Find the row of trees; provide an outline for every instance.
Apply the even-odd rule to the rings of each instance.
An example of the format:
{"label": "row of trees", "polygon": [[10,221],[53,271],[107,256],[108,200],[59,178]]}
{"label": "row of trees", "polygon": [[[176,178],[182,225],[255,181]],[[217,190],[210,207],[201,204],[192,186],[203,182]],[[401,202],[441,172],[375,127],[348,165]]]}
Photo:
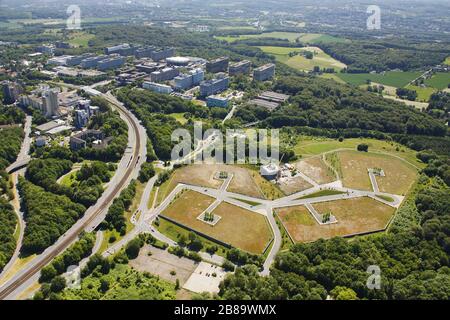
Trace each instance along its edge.
{"label": "row of trees", "polygon": [[15,250],[16,246],[16,240],[14,234],[16,229],[17,221],[17,217],[12,206],[2,197],[0,197],[0,273],[11,258]]}
{"label": "row of trees", "polygon": [[108,212],[101,226],[102,229],[114,229],[118,231],[123,236],[126,232],[127,225],[126,224],[126,219],[124,215],[125,211],[129,210],[130,207],[136,194],[136,182],[134,179],[125,190],[122,191],[119,197],[114,200],[112,205],[109,207]]}
{"label": "row of trees", "polygon": [[19,176],[19,182],[18,187],[22,200],[22,204],[25,214],[26,225],[22,247],[22,252],[26,254],[40,253],[51,245],[75,223],[84,213],[86,209],[83,205],[74,202],[64,195],[57,195],[53,193],[45,191],[42,187],[37,186],[23,178]]}

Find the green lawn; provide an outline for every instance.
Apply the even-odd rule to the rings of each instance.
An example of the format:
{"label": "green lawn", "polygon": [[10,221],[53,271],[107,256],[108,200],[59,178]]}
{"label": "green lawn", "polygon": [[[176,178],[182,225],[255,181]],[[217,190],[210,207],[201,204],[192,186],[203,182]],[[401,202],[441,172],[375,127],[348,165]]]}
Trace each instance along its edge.
{"label": "green lawn", "polygon": [[328,152],[339,149],[351,149],[356,150],[357,144],[365,143],[369,145],[369,151],[374,152],[381,152],[390,154],[401,158],[417,167],[422,168],[426,165],[416,158],[416,152],[404,146],[397,143],[373,139],[365,139],[361,138],[345,139],[340,143],[336,138],[336,140],[324,138],[318,138],[306,136],[301,136],[297,144],[294,148],[295,153],[304,157],[316,156]]}
{"label": "green lawn", "polygon": [[405,87],[412,90],[414,90],[417,92],[417,96],[416,101],[423,102],[428,102],[431,96],[434,92],[438,91],[437,89],[429,87],[421,87],[410,85],[409,85]]}
{"label": "green lawn", "polygon": [[184,114],[186,113],[173,113],[168,115],[176,119],[180,124],[184,125],[183,124],[187,123],[188,120],[184,117]]}
{"label": "green lawn", "polygon": [[[259,48],[263,51],[268,54],[274,55],[277,61],[284,63],[289,66],[298,70],[303,71],[312,71],[315,66],[319,66],[321,69],[326,68],[333,68],[337,71],[341,70],[346,67],[346,65],[334,59],[330,56],[317,47],[301,47],[293,48],[283,47],[265,46],[261,46],[257,48]],[[290,53],[301,52],[307,52],[305,51],[313,52],[315,56],[311,59],[308,59],[301,54],[298,54],[293,56],[289,56]]]}
{"label": "green lawn", "polygon": [[429,87],[435,88],[441,90],[447,88],[450,83],[450,73],[445,73],[441,72],[443,73],[437,73],[433,75],[430,79],[425,80],[425,84]]}
{"label": "green lawn", "polygon": [[353,85],[358,86],[365,84],[367,80],[378,83],[398,88],[403,87],[409,84],[413,80],[420,76],[421,72],[402,72],[390,71],[383,74],[368,74],[370,73],[357,74],[341,73],[337,76],[348,83]]}
{"label": "green lawn", "polygon": [[449,65],[450,65],[450,55],[449,58],[448,56],[444,62],[444,64]]}
{"label": "green lawn", "polygon": [[225,41],[230,42],[234,42],[240,40],[250,39],[271,38],[286,39],[291,42],[295,42],[298,38],[300,42],[305,43],[315,44],[320,42],[324,43],[337,42],[344,42],[349,41],[345,39],[323,34],[307,33],[285,32],[266,32],[268,33],[257,34],[253,34],[234,36],[217,36],[216,39]]}
{"label": "green lawn", "polygon": [[95,37],[95,35],[84,32],[76,32],[71,34],[69,39],[68,41],[72,46],[79,47],[88,47],[88,42]]}

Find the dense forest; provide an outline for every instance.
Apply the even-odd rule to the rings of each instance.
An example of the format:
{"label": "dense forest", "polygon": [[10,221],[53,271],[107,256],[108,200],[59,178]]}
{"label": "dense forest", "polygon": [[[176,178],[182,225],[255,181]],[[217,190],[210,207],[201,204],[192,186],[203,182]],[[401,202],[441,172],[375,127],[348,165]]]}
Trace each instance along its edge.
{"label": "dense forest", "polygon": [[443,136],[447,134],[447,129],[443,122],[436,120],[429,116],[405,105],[379,97],[369,93],[357,90],[346,85],[339,84],[331,80],[303,77],[284,77],[275,83],[274,90],[292,95],[289,105],[284,106],[269,115],[261,109],[253,108],[240,109],[236,115],[246,122],[262,120],[269,126],[277,128],[288,126],[304,126],[325,129],[356,129],[377,131],[385,133],[422,135]]}
{"label": "dense forest", "polygon": [[14,234],[16,229],[17,221],[17,217],[12,206],[1,195],[0,200],[0,273],[11,258],[15,250],[16,246],[16,240]]}
{"label": "dense forest", "polygon": [[22,200],[22,204],[25,214],[26,225],[22,248],[22,252],[28,254],[39,253],[51,245],[75,223],[84,213],[86,209],[83,205],[72,202],[67,196],[54,194],[46,191],[42,188],[20,177],[18,186]]}
{"label": "dense forest", "polygon": [[[279,253],[269,277],[258,276],[256,267],[248,266],[238,269],[234,275],[229,275],[221,285],[220,297],[228,299],[324,299],[329,295],[335,299],[441,299],[446,300],[450,298],[450,229],[449,168],[449,157],[432,157],[426,157],[430,163],[419,180],[418,191],[413,193],[411,200],[404,204],[409,206],[406,219],[415,219],[417,224],[401,224],[395,221],[391,232],[383,234],[349,240],[340,238],[321,240],[308,244],[295,244],[286,252]],[[368,266],[377,265],[381,271],[381,287],[378,291],[369,289],[366,284],[370,275],[367,271]],[[446,183],[440,178],[447,177]]]}
{"label": "dense forest", "polygon": [[403,71],[422,70],[442,63],[446,58],[450,49],[446,44],[433,43],[421,44],[415,44],[405,43],[399,40],[387,42],[382,41],[376,42],[370,41],[353,41],[350,43],[320,43],[318,46],[331,56],[336,59],[348,65],[347,73],[365,73],[373,71],[380,72],[390,70],[399,69]]}

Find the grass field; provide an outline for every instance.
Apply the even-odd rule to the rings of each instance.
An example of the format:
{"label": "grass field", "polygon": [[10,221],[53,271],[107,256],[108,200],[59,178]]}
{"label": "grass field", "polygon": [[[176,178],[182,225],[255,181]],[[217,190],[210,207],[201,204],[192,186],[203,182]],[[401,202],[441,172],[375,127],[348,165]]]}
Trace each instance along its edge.
{"label": "grass field", "polygon": [[188,118],[187,120],[184,116],[185,113],[173,113],[168,115],[171,116],[181,124],[184,125],[186,122],[187,124]]}
{"label": "grass field", "polygon": [[338,220],[337,224],[324,225],[320,225],[314,220],[309,212],[304,206],[300,206],[278,209],[277,213],[289,233],[296,242],[308,242],[315,241],[322,238],[327,239],[338,236],[347,236],[360,233],[373,232],[383,230],[387,225],[390,219],[394,213],[395,209],[369,198],[361,198],[342,200],[314,204],[315,209],[321,213],[331,212]]}
{"label": "grass field", "polygon": [[271,38],[286,39],[290,41],[290,42],[294,42],[298,40],[303,43],[308,43],[315,44],[320,42],[324,43],[339,42],[345,42],[350,41],[345,39],[323,34],[307,33],[283,32],[269,32],[265,33],[259,34],[254,34],[234,36],[217,36],[216,39],[229,42],[234,42],[240,40],[260,38]]}
{"label": "grass field", "polygon": [[367,80],[385,85],[392,86],[398,88],[403,87],[409,84],[413,80],[420,76],[421,72],[402,72],[390,71],[383,74],[371,74],[367,73],[359,74],[339,73],[337,76],[346,82],[352,85],[359,86],[365,84]]}
{"label": "grass field", "polygon": [[73,32],[69,37],[68,43],[75,47],[88,47],[88,43],[91,39],[95,38],[95,35],[84,32]]}
{"label": "grass field", "polygon": [[[183,228],[169,221],[163,219],[159,219],[158,222],[153,224],[156,229],[160,232],[165,235],[169,238],[176,242],[178,242],[183,235],[188,240],[190,230]],[[222,246],[203,237],[199,236],[204,246],[204,248],[200,251],[205,251],[207,247],[215,246],[219,247],[215,254],[225,257],[228,249]]]}
{"label": "grass field", "polygon": [[410,188],[414,182],[417,176],[417,170],[399,159],[391,156],[372,153],[364,153],[356,151],[339,151],[338,155],[340,162],[343,176],[342,178],[344,186],[355,189],[362,190],[372,190],[367,168],[379,168],[383,169],[386,175],[385,177],[376,177],[379,188],[381,192],[404,195]]}
{"label": "grass field", "polygon": [[217,224],[212,226],[196,218],[211,205],[214,200],[209,197],[193,191],[185,191],[168,207],[164,210],[162,214],[190,228],[241,249],[256,254],[260,254],[271,239],[271,234],[264,216],[227,203],[221,203],[212,213],[221,218]]}
{"label": "grass field", "polygon": [[446,58],[444,62],[444,64],[449,65],[450,65],[450,56]]}
{"label": "grass field", "polygon": [[[302,71],[312,71],[315,66],[319,66],[321,69],[326,68],[333,68],[337,71],[341,70],[346,67],[346,65],[334,59],[330,56],[317,47],[291,48],[283,47],[279,47],[261,46],[260,49],[266,53],[276,56],[277,61],[284,63],[293,68]],[[314,59],[308,59],[301,55],[297,55],[290,57],[288,53],[295,52],[303,52],[306,51],[314,52]]]}
{"label": "grass field", "polygon": [[397,143],[380,140],[359,138],[345,139],[341,142],[336,139],[319,138],[306,136],[301,136],[297,144],[294,148],[295,153],[304,157],[310,157],[322,154],[323,153],[345,148],[356,150],[357,144],[365,143],[369,145],[369,151],[373,151],[387,153],[401,158],[419,168],[424,168],[425,164],[420,161],[416,158],[416,151],[409,149],[404,146]]}
{"label": "grass field", "polygon": [[428,102],[430,98],[433,93],[438,91],[437,89],[429,87],[420,87],[412,85],[409,85],[405,87],[408,89],[414,90],[417,92],[417,96],[416,101],[423,102]]}
{"label": "grass field", "polygon": [[431,78],[424,81],[427,86],[441,90],[447,88],[450,83],[450,73],[446,73],[440,72],[442,73],[437,73],[432,76]]}

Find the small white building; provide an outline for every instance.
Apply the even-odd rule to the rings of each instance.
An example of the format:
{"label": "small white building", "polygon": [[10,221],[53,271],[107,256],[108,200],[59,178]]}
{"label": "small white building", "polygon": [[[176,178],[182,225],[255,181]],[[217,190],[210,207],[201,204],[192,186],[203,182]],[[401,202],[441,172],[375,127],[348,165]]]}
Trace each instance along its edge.
{"label": "small white building", "polygon": [[260,174],[265,178],[268,180],[273,180],[277,178],[280,172],[280,167],[277,165],[273,163],[269,163],[271,164],[264,165],[260,167]]}

